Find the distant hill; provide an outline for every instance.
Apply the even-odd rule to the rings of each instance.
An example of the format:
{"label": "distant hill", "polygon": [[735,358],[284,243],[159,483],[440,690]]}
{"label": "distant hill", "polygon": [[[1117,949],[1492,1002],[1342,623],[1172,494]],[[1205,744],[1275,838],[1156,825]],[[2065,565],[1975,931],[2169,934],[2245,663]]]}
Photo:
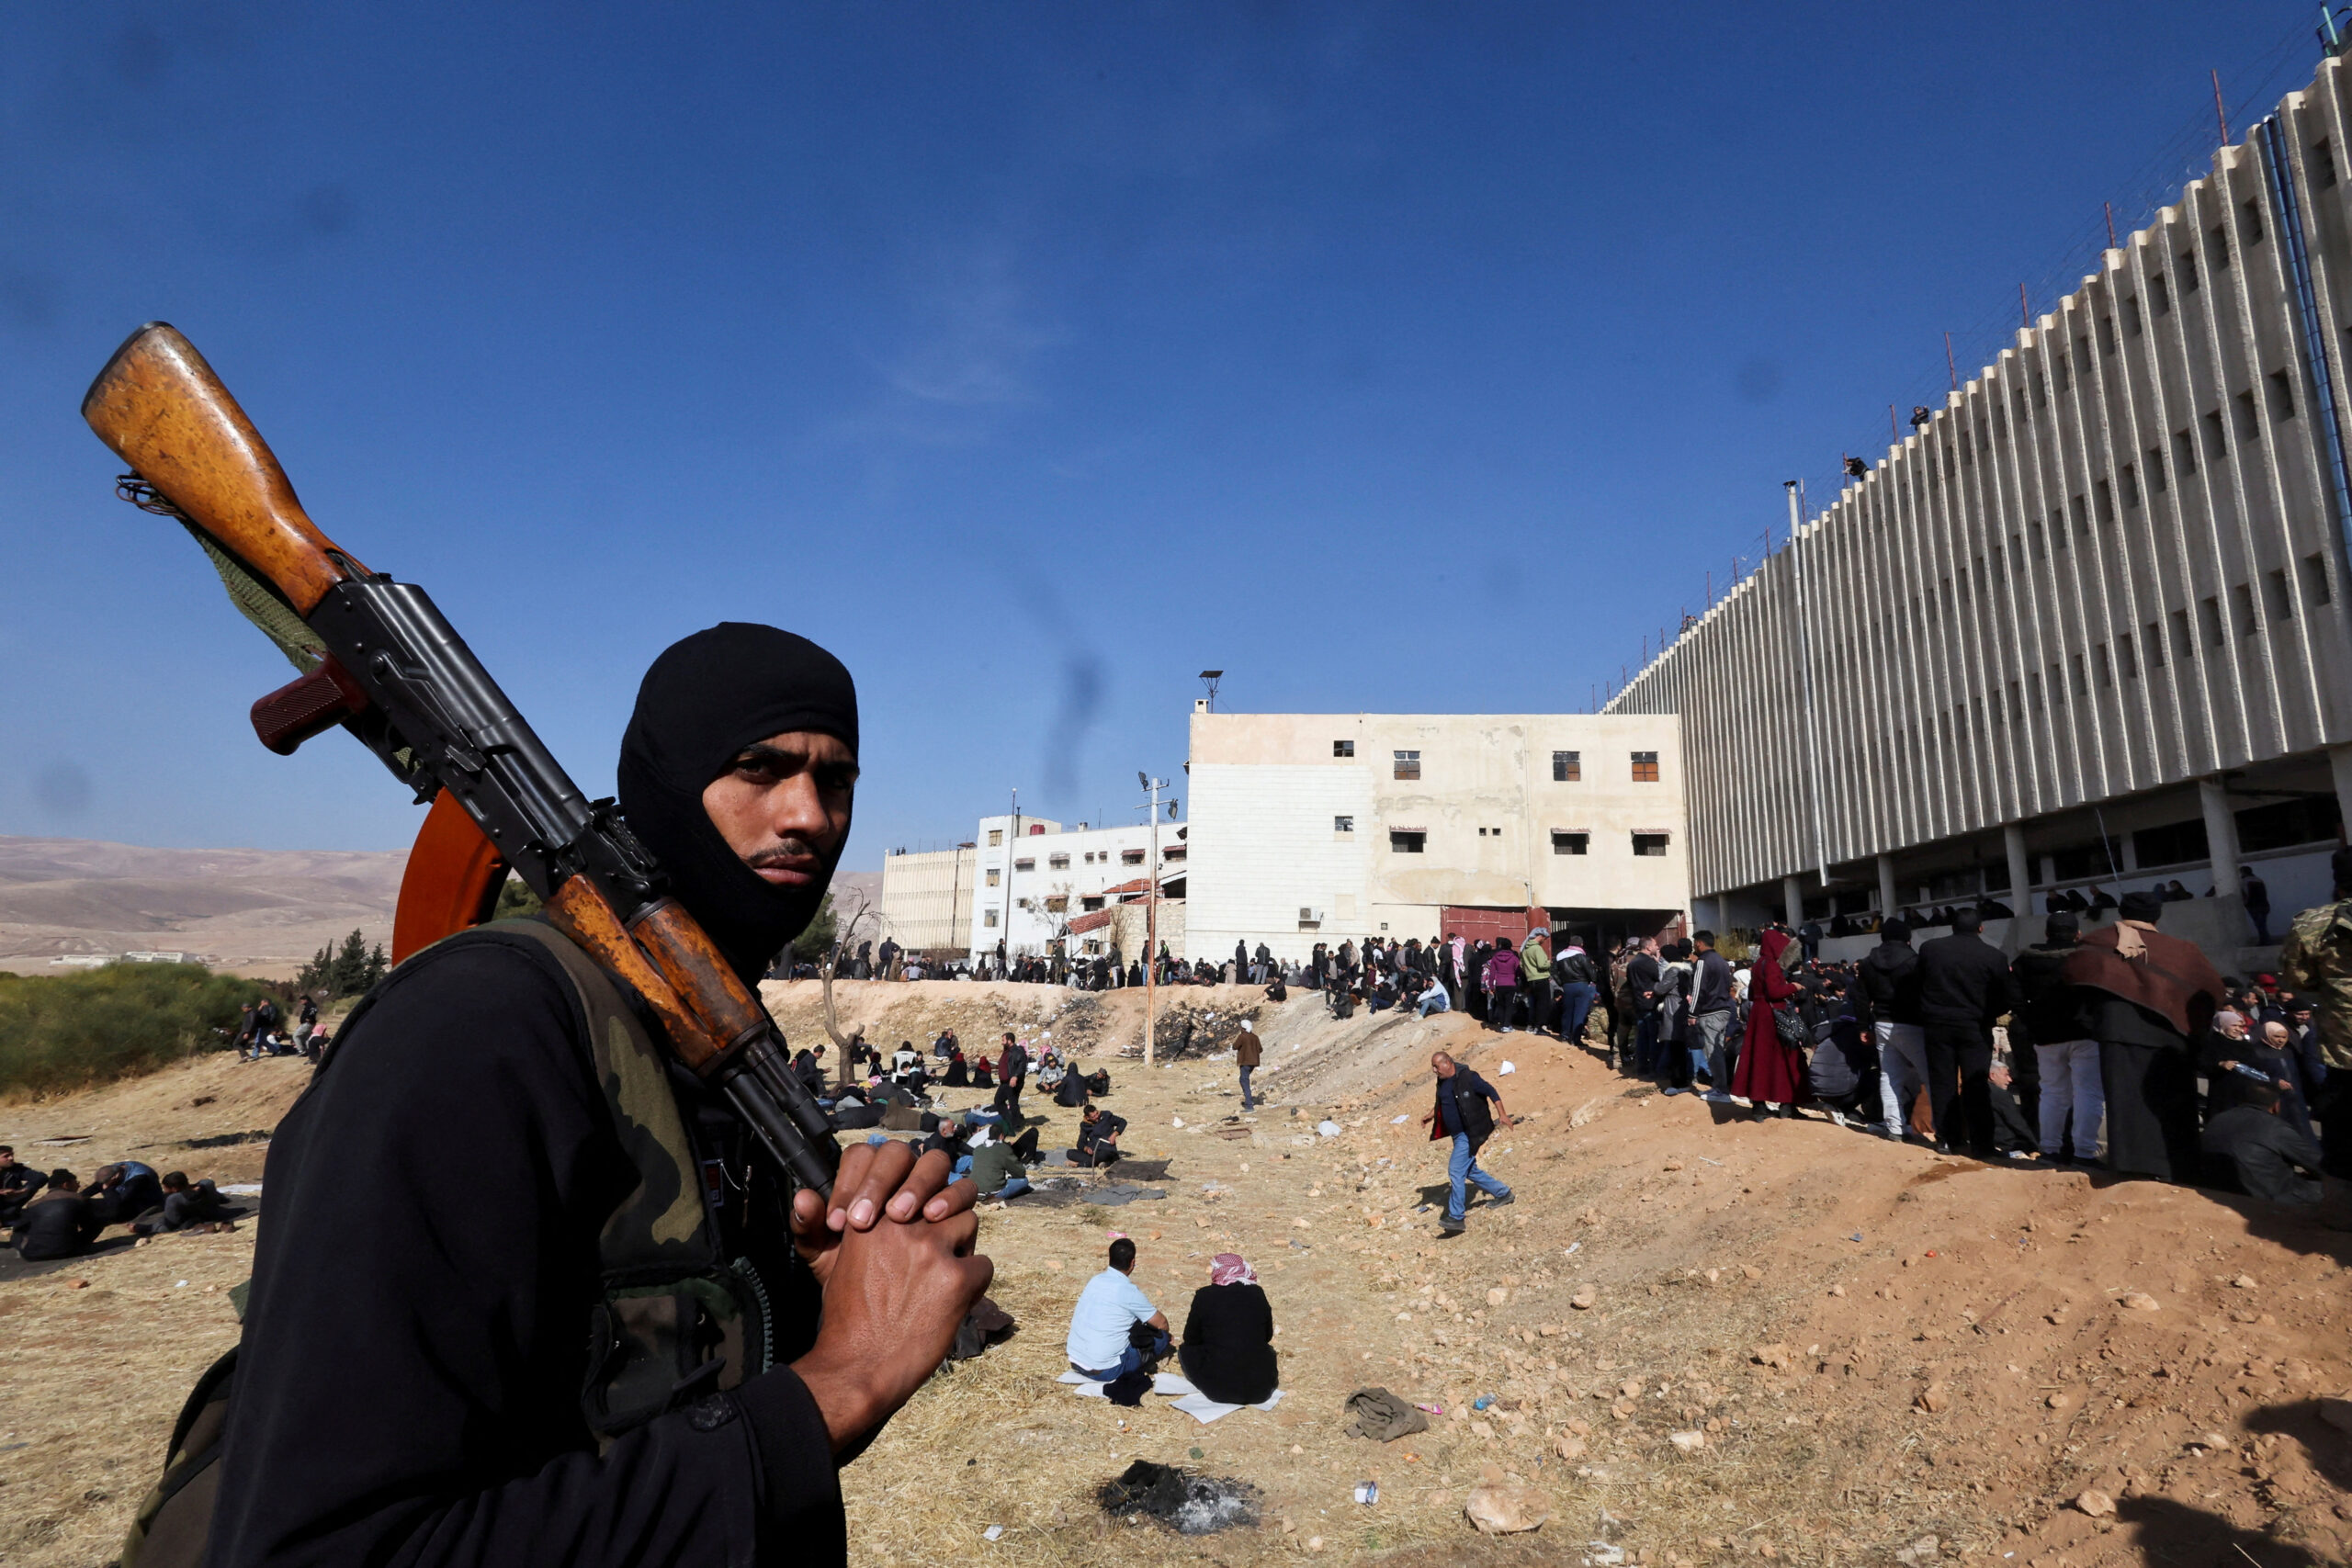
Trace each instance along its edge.
{"label": "distant hill", "polygon": [[[28,973],[54,973],[54,956],[175,950],[240,972],[288,976],[322,945],[358,929],[368,942],[389,942],[407,851],[372,852],[158,849],[102,841],[0,836],[0,966]],[[854,887],[878,906],[880,873],[841,873],[833,885],[841,897]]]}
{"label": "distant hill", "polygon": [[388,941],[407,852],[364,852],[159,849],[100,841],[0,836],[0,965],[38,973],[56,955],[179,950],[234,970],[288,973],[320,946],[357,928],[368,942]]}

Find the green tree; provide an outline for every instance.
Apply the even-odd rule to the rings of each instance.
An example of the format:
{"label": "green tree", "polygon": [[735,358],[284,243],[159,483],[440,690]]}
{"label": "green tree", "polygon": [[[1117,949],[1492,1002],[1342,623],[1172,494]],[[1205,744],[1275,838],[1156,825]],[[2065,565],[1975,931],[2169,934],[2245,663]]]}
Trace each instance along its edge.
{"label": "green tree", "polygon": [[211,973],[202,965],[118,963],[74,976],[29,977],[0,988],[0,1094],[60,1092],[150,1071],[194,1053],[227,1047],[243,1006],[272,989],[260,983]]}
{"label": "green tree", "polygon": [[503,919],[526,917],[537,913],[542,908],[542,900],[519,878],[510,874],[501,886],[492,914],[492,919]]}
{"label": "green tree", "polygon": [[364,966],[358,989],[363,992],[371,989],[384,978],[390,967],[385,951],[379,942],[372,949]]}
{"label": "green tree", "polygon": [[836,939],[836,919],[831,893],[828,892],[824,897],[816,914],[803,932],[792,942],[790,950],[795,958],[802,962],[814,962],[833,946]]}

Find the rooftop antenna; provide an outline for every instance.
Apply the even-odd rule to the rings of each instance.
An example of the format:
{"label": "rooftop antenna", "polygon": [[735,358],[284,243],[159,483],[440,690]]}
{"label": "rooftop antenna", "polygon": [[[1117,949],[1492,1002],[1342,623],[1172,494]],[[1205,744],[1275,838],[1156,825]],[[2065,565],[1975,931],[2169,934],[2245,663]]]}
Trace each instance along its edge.
{"label": "rooftop antenna", "polygon": [[1951,379],[1951,389],[1954,391],[1960,390],[1951,332],[1947,331],[1944,334],[1945,344],[1947,349],[1948,369]]}
{"label": "rooftop antenna", "polygon": [[2026,285],[2021,281],[2018,285],[2020,310],[2021,328],[2030,332],[2032,323]]}
{"label": "rooftop antenna", "polygon": [[2117,248],[2117,242],[2113,216],[2111,200],[2104,202],[2109,249],[2112,250]]}
{"label": "rooftop antenna", "polygon": [[1890,425],[1890,444],[1900,444],[1900,439],[1895,405],[1891,402],[1887,405]]}
{"label": "rooftop antenna", "polygon": [[2221,144],[2226,146],[2231,140],[2217,68],[2211,72],[2217,118],[2220,132]]}
{"label": "rooftop antenna", "polygon": [[1215,703],[1219,682],[1224,672],[1220,670],[1204,670],[1199,672],[1198,678],[1204,683],[1209,712],[1215,713]]}

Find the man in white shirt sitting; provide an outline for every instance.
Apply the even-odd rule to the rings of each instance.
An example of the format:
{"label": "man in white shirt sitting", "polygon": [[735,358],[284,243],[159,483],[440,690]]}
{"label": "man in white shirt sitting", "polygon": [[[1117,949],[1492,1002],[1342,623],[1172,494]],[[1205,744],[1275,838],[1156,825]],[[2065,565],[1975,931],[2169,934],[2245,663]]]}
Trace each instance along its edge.
{"label": "man in white shirt sitting", "polygon": [[[1075,1306],[1066,1348],[1072,1369],[1092,1381],[1111,1382],[1128,1373],[1147,1370],[1171,1348],[1168,1321],[1130,1278],[1136,1260],[1136,1243],[1123,1236],[1110,1244],[1107,1268],[1086,1283]],[[1149,1348],[1133,1344],[1132,1327],[1140,1322],[1156,1331]]]}

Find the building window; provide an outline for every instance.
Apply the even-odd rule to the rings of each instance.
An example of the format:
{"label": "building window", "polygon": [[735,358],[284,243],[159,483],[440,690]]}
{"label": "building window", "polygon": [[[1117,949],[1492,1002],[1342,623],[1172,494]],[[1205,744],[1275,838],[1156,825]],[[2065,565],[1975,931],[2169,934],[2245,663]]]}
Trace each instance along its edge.
{"label": "building window", "polygon": [[1033,872],[1035,868],[1035,858],[1023,858],[1014,860],[1013,868],[1015,872],[1023,873]]}
{"label": "building window", "polygon": [[1426,832],[1421,830],[1392,830],[1389,835],[1390,850],[1395,853],[1420,854],[1425,852]]}
{"label": "building window", "polygon": [[984,912],[984,926],[989,929],[997,929],[1000,923],[1000,910],[991,908]]}
{"label": "building window", "polygon": [[1556,750],[1552,753],[1552,774],[1555,782],[1578,782],[1580,778],[1580,753],[1573,750]]}
{"label": "building window", "polygon": [[1637,751],[1631,754],[1633,782],[1660,782],[1658,753],[1653,751]]}
{"label": "building window", "polygon": [[1335,833],[1345,834],[1352,833],[1354,827],[1353,816],[1340,815],[1333,818],[1333,829]]}
{"label": "building window", "polygon": [[1050,896],[1045,900],[1046,910],[1051,913],[1060,914],[1067,911],[1069,900],[1067,896]]}
{"label": "building window", "polygon": [[1069,868],[1070,862],[1068,852],[1058,852],[1048,856],[1048,868],[1056,870],[1066,870]]}
{"label": "building window", "polygon": [[1187,854],[1187,847],[1182,842],[1162,848],[1161,856],[1163,862],[1185,861]]}
{"label": "building window", "polygon": [[1421,776],[1419,750],[1399,750],[1393,752],[1393,777],[1397,780],[1419,780]]}
{"label": "building window", "polygon": [[1142,849],[1132,849],[1121,851],[1121,861],[1123,864],[1135,865],[1141,865],[1146,858],[1146,851]]}
{"label": "building window", "polygon": [[2296,415],[2296,406],[2290,375],[2287,370],[2272,372],[2267,378],[2271,412],[2276,420],[2292,420]]}
{"label": "building window", "polygon": [[988,840],[990,847],[1000,847],[1003,840],[1003,829],[989,829]]}
{"label": "building window", "polygon": [[1557,855],[1586,855],[1589,852],[1589,834],[1586,832],[1555,830],[1551,833],[1552,852]]}
{"label": "building window", "polygon": [[2225,637],[2218,597],[2210,596],[2199,601],[2200,615],[2206,646],[2210,649],[2219,647],[2225,641]]}
{"label": "building window", "polygon": [[1099,912],[1104,908],[1105,900],[1102,896],[1082,896],[1080,900],[1082,912]]}
{"label": "building window", "polygon": [[2240,637],[2254,636],[2258,629],[2256,618],[2253,594],[2249,584],[2242,583],[2232,586],[2232,596],[2233,615]]}
{"label": "building window", "polygon": [[989,867],[985,873],[986,886],[993,887],[999,886],[1001,881],[1001,869],[996,867]]}
{"label": "building window", "polygon": [[2311,152],[2314,180],[2320,188],[2333,187],[2337,182],[2338,176],[2331,144],[2328,141],[2323,140],[2312,145]]}
{"label": "building window", "polygon": [[1355,754],[1355,742],[1351,739],[1335,739],[1332,744],[1332,753],[1335,758],[1352,758]]}
{"label": "building window", "polygon": [[1647,833],[1636,832],[1632,835],[1633,853],[1638,857],[1666,857],[1670,835],[1664,833]]}
{"label": "building window", "polygon": [[2302,558],[2300,564],[2306,603],[2312,606],[2325,605],[2331,599],[2324,554],[2314,553]]}

